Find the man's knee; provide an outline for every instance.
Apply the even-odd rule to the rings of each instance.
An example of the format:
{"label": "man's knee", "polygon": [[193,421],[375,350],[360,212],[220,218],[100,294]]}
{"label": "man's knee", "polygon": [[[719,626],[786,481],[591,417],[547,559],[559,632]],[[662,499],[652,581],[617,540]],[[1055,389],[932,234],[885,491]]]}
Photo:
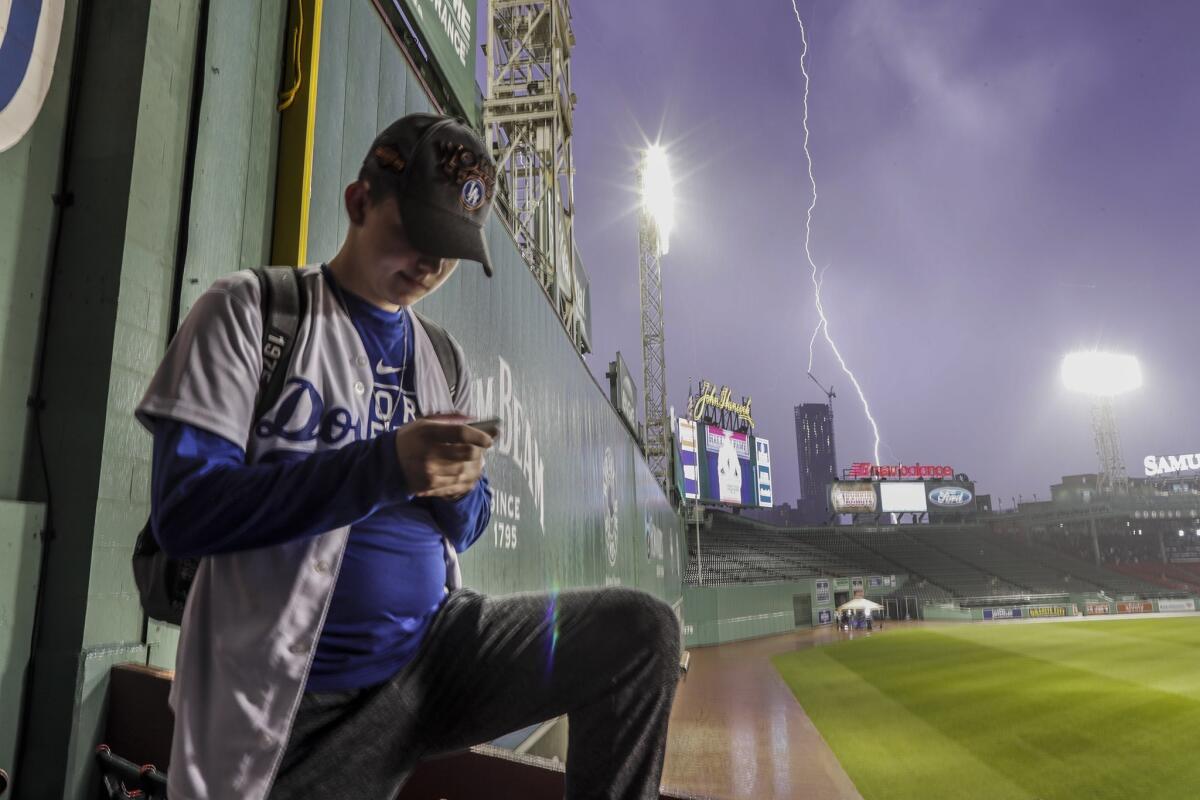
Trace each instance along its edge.
{"label": "man's knee", "polygon": [[639,650],[647,652],[664,673],[674,676],[678,674],[681,645],[680,626],[676,614],[667,603],[643,591],[628,589],[614,589],[610,609],[615,623]]}

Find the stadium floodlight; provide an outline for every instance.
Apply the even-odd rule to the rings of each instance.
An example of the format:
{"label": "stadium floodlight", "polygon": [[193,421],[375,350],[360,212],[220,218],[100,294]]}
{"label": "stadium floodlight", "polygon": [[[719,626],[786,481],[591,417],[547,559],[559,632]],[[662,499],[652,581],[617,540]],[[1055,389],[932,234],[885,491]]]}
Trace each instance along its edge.
{"label": "stadium floodlight", "polygon": [[1061,370],[1062,381],[1067,389],[1094,397],[1111,397],[1140,388],[1142,384],[1142,375],[1139,361],[1135,356],[1094,351],[1082,351],[1068,354],[1063,360]]}
{"label": "stadium floodlight", "polygon": [[1142,387],[1142,372],[1136,356],[1095,351],[1081,351],[1068,354],[1062,361],[1061,376],[1064,385],[1067,389],[1089,396],[1093,400],[1092,423],[1099,463],[1099,490],[1101,494],[1128,493],[1129,483],[1122,456],[1113,405],[1113,398]]}
{"label": "stadium floodlight", "polygon": [[654,223],[658,242],[658,255],[666,255],[669,251],[669,238],[674,225],[674,186],[665,149],[656,144],[649,147],[644,154],[641,172],[641,184],[640,189],[643,209]]}

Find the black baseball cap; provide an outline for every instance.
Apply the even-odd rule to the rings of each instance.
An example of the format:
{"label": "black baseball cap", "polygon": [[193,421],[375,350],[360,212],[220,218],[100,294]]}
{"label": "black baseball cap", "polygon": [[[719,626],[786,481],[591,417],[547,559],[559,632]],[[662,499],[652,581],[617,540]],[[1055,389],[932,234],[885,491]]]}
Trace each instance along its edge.
{"label": "black baseball cap", "polygon": [[396,120],[375,138],[364,161],[382,175],[386,188],[396,196],[406,233],[414,246],[423,253],[440,258],[462,258],[479,262],[489,277],[494,273],[483,227],[491,208],[495,185],[495,165],[477,134],[461,120],[436,114],[414,113]]}

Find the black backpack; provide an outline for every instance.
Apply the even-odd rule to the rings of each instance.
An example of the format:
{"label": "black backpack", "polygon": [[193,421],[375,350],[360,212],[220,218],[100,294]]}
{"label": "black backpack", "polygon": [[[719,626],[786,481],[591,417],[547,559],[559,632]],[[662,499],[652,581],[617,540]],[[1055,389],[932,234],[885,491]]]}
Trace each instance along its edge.
{"label": "black backpack", "polygon": [[[260,284],[263,325],[262,354],[262,370],[253,419],[254,423],[273,407],[281,395],[294,351],[295,339],[308,305],[307,291],[298,269],[287,267],[270,267],[253,270]],[[153,534],[152,523],[149,518],[138,535],[132,558],[132,567],[143,610],[148,617],[176,625],[181,624],[185,603],[199,564],[200,558],[175,559],[162,552]],[[449,385],[452,398],[457,404],[463,391],[462,364],[447,332],[440,326],[414,311],[429,336]]]}

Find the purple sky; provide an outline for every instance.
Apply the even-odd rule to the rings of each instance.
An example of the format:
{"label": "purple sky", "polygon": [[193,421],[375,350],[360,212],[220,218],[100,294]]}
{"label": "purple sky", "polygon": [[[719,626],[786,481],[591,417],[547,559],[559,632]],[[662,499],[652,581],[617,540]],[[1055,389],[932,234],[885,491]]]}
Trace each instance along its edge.
{"label": "purple sky", "polygon": [[[1060,475],[1096,470],[1086,399],[1066,395],[1057,377],[1063,353],[1098,346],[1139,355],[1147,385],[1117,405],[1129,474],[1139,475],[1144,454],[1200,451],[1196,305],[1200,295],[1200,3],[1110,0],[889,2],[878,0],[808,0],[799,4],[809,36],[811,150],[819,194],[812,232],[813,258],[827,268],[823,296],[835,340],[859,377],[882,431],[884,459],[954,465],[999,498],[1044,496]],[[574,5],[577,238],[592,285],[594,372],[600,379],[614,351],[622,351],[641,384],[637,242],[633,166],[644,135],[669,143],[678,182],[679,223],[664,265],[669,401],[683,408],[689,379],[703,376],[753,397],[758,433],[772,441],[777,502],[796,499],[798,487],[792,406],[822,397],[805,375],[815,311],[803,246],[804,218],[811,196],[803,155],[801,37],[789,0],[577,1]],[[814,370],[822,382],[835,384],[839,465],[871,458],[871,436],[861,406],[826,345],[819,343]]]}

